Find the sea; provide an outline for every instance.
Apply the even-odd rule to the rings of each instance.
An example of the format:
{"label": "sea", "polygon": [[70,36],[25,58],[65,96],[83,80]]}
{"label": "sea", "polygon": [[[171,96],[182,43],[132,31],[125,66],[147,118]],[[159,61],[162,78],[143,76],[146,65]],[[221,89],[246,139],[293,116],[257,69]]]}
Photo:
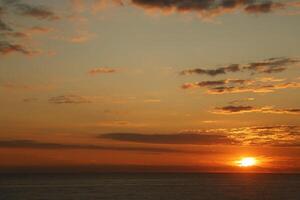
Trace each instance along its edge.
{"label": "sea", "polygon": [[78,173],[74,174],[0,174],[0,199],[3,200],[300,200],[300,174],[214,174],[192,173],[109,173],[81,174]]}

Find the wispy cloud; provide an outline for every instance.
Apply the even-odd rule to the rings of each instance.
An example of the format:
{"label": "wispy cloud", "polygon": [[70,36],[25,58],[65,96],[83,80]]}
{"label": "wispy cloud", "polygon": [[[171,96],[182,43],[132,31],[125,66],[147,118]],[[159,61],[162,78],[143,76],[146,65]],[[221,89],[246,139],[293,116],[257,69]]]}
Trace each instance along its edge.
{"label": "wispy cloud", "polygon": [[107,134],[103,134],[99,135],[99,138],[106,139],[128,142],[146,143],[159,144],[193,144],[201,145],[222,144],[232,144],[235,142],[234,141],[224,135],[213,134],[203,133],[187,133],[165,134],[152,134],[130,133],[109,133]]}
{"label": "wispy cloud", "polygon": [[239,65],[237,64],[231,64],[231,65],[224,67],[222,67],[214,69],[206,69],[198,68],[185,70],[180,73],[182,75],[199,74],[199,75],[206,74],[204,75],[214,76],[222,74],[225,74],[229,72],[237,72],[241,70]]}
{"label": "wispy cloud", "polygon": [[262,61],[247,63],[249,64],[231,64],[227,66],[213,69],[209,69],[197,68],[184,70],[179,73],[182,75],[189,75],[193,74],[206,75],[212,76],[223,75],[229,73],[242,72],[247,71],[253,73],[251,74],[258,73],[266,73],[268,74],[281,72],[287,70],[288,67],[294,64],[299,63],[299,60],[291,58],[285,57],[281,57],[283,58],[270,58]]}
{"label": "wispy cloud", "polygon": [[40,6],[23,3],[16,1],[12,0],[14,1],[10,1],[10,3],[5,5],[9,5],[12,6],[10,7],[15,9],[17,14],[25,16],[33,17],[37,19],[56,20],[60,19],[60,17],[54,13],[54,12],[47,8],[43,6]]}
{"label": "wispy cloud", "polygon": [[[32,50],[28,47],[27,43],[21,42],[20,43],[20,39],[25,39],[37,32],[39,33],[49,31],[46,28],[42,29],[37,26],[32,28],[33,29],[24,28],[27,25],[17,25],[8,20],[13,14],[17,19],[20,18],[29,17],[34,18],[40,20],[56,20],[61,19],[55,12],[44,6],[36,5],[26,2],[19,0],[2,0],[0,3],[0,36],[2,36],[0,43],[0,55],[7,55],[13,53],[20,53],[24,55],[30,56],[38,54],[42,52],[37,50]],[[25,30],[19,30],[21,26]]]}
{"label": "wispy cloud", "polygon": [[117,70],[113,68],[105,67],[99,67],[97,68],[91,69],[88,73],[92,75],[100,74],[104,74],[113,73],[117,72]]}
{"label": "wispy cloud", "polygon": [[111,133],[98,135],[100,139],[107,139],[125,142],[144,143],[158,144],[191,145],[229,145],[246,146],[250,145],[255,146],[272,146],[276,147],[291,146],[300,146],[300,126],[288,126],[281,125],[277,126],[265,126],[243,127],[239,128],[195,130],[186,130],[180,133],[160,134],[153,134],[131,133]]}
{"label": "wispy cloud", "polygon": [[225,130],[225,131],[229,135],[237,141],[238,141],[243,145],[250,145],[257,146],[255,145],[277,146],[281,147],[288,146],[300,146],[300,127],[298,126],[286,126],[281,125],[277,126],[270,126],[248,127],[236,128]]}
{"label": "wispy cloud", "polygon": [[59,96],[51,97],[48,101],[50,102],[48,103],[59,104],[79,104],[88,103],[92,103],[91,99],[88,97],[76,95],[63,95]]}
{"label": "wispy cloud", "polygon": [[211,87],[220,86],[228,84],[247,84],[252,82],[251,80],[237,79],[224,79],[226,80],[209,81],[204,81],[192,83],[186,83],[182,85],[183,90],[184,89],[197,88]]}
{"label": "wispy cloud", "polygon": [[205,88],[207,88],[207,93],[210,94],[218,94],[241,93],[249,92],[256,93],[268,93],[273,92],[277,90],[292,88],[300,88],[300,83],[297,81],[284,82],[283,83],[284,79],[268,79],[271,81],[267,81],[263,79],[252,80],[250,79],[229,79],[213,81],[206,81],[191,83],[186,83],[182,85],[182,89]]}
{"label": "wispy cloud", "polygon": [[37,149],[57,149],[61,150],[70,149],[83,149],[90,150],[111,151],[130,151],[139,152],[160,153],[193,153],[192,151],[188,151],[177,149],[166,148],[154,147],[148,147],[120,146],[111,146],[107,145],[107,146],[83,144],[51,143],[47,142],[43,142],[31,140],[1,140],[0,143],[0,148],[16,148]]}
{"label": "wispy cloud", "polygon": [[242,106],[229,105],[231,106],[217,107],[212,112],[216,114],[232,114],[251,113],[262,113],[281,114],[300,114],[300,109],[295,108],[287,109],[283,109],[275,108],[271,106],[260,107],[246,106],[240,105]]}
{"label": "wispy cloud", "polygon": [[31,50],[24,46],[20,44],[17,44],[11,43],[7,41],[0,41],[0,54],[5,55],[7,55],[15,52],[30,56],[31,56],[35,55],[39,53],[39,51],[33,50]]}
{"label": "wispy cloud", "polygon": [[285,82],[287,83],[271,84],[254,84],[239,86],[223,86],[211,88],[210,87],[207,91],[208,94],[221,94],[240,93],[244,93],[248,92],[255,93],[268,93],[273,92],[277,90],[287,89],[292,88],[300,88],[300,83],[298,82]]}
{"label": "wispy cloud", "polygon": [[288,66],[297,63],[299,63],[299,60],[294,59],[290,58],[271,58],[264,61],[258,62],[249,63],[248,65],[244,66],[244,69],[247,70],[251,71],[254,73],[268,73],[268,74],[272,73],[281,72],[286,70]]}

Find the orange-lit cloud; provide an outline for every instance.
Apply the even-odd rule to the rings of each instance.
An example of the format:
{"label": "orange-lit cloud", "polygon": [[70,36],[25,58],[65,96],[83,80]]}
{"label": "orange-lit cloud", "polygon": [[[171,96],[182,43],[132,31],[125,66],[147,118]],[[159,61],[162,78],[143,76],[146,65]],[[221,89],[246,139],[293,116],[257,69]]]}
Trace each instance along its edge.
{"label": "orange-lit cloud", "polygon": [[249,80],[237,79],[226,79],[226,80],[208,81],[204,81],[192,83],[186,83],[182,85],[183,90],[184,89],[197,88],[209,87],[213,87],[225,85],[229,84],[249,84],[253,81]]}
{"label": "orange-lit cloud", "polygon": [[90,103],[93,101],[88,97],[76,95],[62,95],[60,96],[51,97],[48,101],[50,102],[48,103],[59,104],[75,104]]}
{"label": "orange-lit cloud", "polygon": [[99,67],[97,68],[91,69],[89,72],[89,74],[93,75],[100,74],[114,73],[118,71],[117,70],[113,68],[105,67]]}
{"label": "orange-lit cloud", "polygon": [[113,133],[103,134],[99,135],[99,139],[106,139],[125,142],[145,143],[156,144],[160,144],[203,145],[221,145],[254,146],[259,145],[279,147],[286,146],[300,146],[300,126],[256,126],[254,127],[246,127],[226,129],[208,129],[192,130],[184,131],[179,133],[159,134],[125,133],[127,132],[119,133]]}
{"label": "orange-lit cloud", "polygon": [[37,51],[31,50],[26,48],[25,46],[18,44],[11,43],[7,41],[0,41],[0,54],[5,55],[7,55],[15,52],[30,56],[35,55],[39,52]]}

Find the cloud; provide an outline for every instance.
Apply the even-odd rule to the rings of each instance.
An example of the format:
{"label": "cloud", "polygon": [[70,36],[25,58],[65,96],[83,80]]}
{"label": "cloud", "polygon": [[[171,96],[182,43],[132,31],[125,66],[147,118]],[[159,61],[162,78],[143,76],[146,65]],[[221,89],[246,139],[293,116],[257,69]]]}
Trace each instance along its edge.
{"label": "cloud", "polygon": [[99,138],[105,139],[109,139],[118,141],[129,142],[143,143],[160,144],[186,144],[201,145],[224,144],[232,144],[235,142],[232,140],[224,135],[211,134],[205,133],[189,133],[167,134],[152,134],[130,133],[109,133],[107,134],[103,134],[99,135]]}
{"label": "cloud", "polygon": [[0,17],[0,31],[11,31],[14,30],[3,21],[2,21]]}
{"label": "cloud", "polygon": [[277,126],[269,126],[249,127],[245,127],[229,129],[225,130],[226,134],[228,134],[230,138],[234,139],[243,145],[261,146],[263,145],[267,146],[282,147],[291,146],[300,147],[300,126],[289,126],[279,125]]}
{"label": "cloud", "polygon": [[252,98],[247,98],[236,100],[231,101],[228,103],[232,104],[236,104],[246,102],[253,101],[256,99],[254,98],[250,97]]}
{"label": "cloud", "polygon": [[285,82],[287,83],[271,84],[256,84],[256,83],[244,86],[223,86],[211,88],[210,87],[207,91],[208,94],[221,94],[240,93],[250,92],[253,93],[268,93],[273,92],[277,90],[292,88],[300,88],[300,83],[298,82]]}
{"label": "cloud", "polygon": [[251,106],[239,106],[229,105],[231,106],[217,107],[215,108],[213,112],[213,113],[218,114],[232,114],[251,113],[255,113],[253,112],[262,113],[281,114],[300,114],[300,109],[278,109],[271,106],[267,106],[258,108]]}
{"label": "cloud", "polygon": [[97,68],[91,69],[88,73],[92,75],[100,74],[104,74],[113,73],[117,72],[117,70],[112,68],[104,67],[99,67]]}
{"label": "cloud", "polygon": [[182,75],[198,74],[202,75],[203,74],[211,76],[214,76],[222,74],[226,74],[228,72],[235,72],[240,71],[240,68],[238,64],[232,64],[226,67],[222,67],[215,69],[200,69],[202,68],[191,69],[185,70],[180,73]]}
{"label": "cloud", "polygon": [[216,134],[226,136],[228,140],[233,141],[229,145],[246,146],[257,146],[286,147],[300,147],[300,126],[280,125],[272,125],[270,126],[254,126],[250,127],[228,128],[219,129],[195,130],[189,130],[190,133],[195,134],[203,132]]}
{"label": "cloud", "polygon": [[51,29],[46,27],[38,26],[34,26],[30,28],[26,31],[26,32],[30,34],[34,34],[47,33],[51,31]]}
{"label": "cloud", "polygon": [[[22,32],[18,32],[8,31],[1,33],[0,34],[1,35],[6,37],[17,38],[21,39],[31,37],[36,34],[44,34],[49,32],[52,30],[49,28],[37,26],[35,26],[30,28],[29,28],[25,30]],[[1,23],[0,25],[1,27]]]}
{"label": "cloud", "polygon": [[245,8],[245,11],[249,13],[267,13],[272,12],[276,10],[284,9],[285,8],[285,4],[280,3],[268,2],[264,2],[266,3],[256,4],[250,5]]}
{"label": "cloud", "polygon": [[37,19],[52,20],[57,20],[61,18],[52,11],[45,7],[41,6],[35,6],[27,4],[21,3],[17,3],[19,4],[15,4],[15,7],[17,11],[20,15],[33,17]]}
{"label": "cloud", "polygon": [[25,33],[19,32],[7,32],[3,33],[0,33],[0,35],[6,36],[6,37],[21,38],[26,38],[29,36]]}
{"label": "cloud", "polygon": [[22,101],[25,103],[35,102],[38,101],[38,98],[24,98]]}
{"label": "cloud", "polygon": [[266,78],[268,79],[262,78],[254,80],[248,79],[228,79],[212,81],[206,81],[191,83],[186,83],[182,85],[182,89],[205,88],[207,88],[207,93],[210,94],[219,94],[242,93],[248,92],[255,93],[268,93],[273,92],[277,90],[292,88],[300,88],[300,82],[298,81],[284,82],[284,79],[275,79],[271,77]]}
{"label": "cloud", "polygon": [[287,66],[290,65],[294,64],[299,62],[300,61],[295,59],[289,58],[271,58],[260,62],[256,62],[250,63],[246,66],[243,68],[246,70],[252,71],[254,73],[268,73],[268,74],[272,73],[281,72],[287,69]]}
{"label": "cloud", "polygon": [[248,71],[252,73],[252,74],[257,73],[266,73],[268,74],[281,72],[286,70],[289,66],[299,62],[299,60],[291,58],[286,57],[283,57],[279,58],[270,58],[262,61],[247,63],[249,64],[231,64],[227,66],[214,69],[206,69],[200,68],[190,69],[184,70],[179,73],[182,75],[189,75],[193,74],[206,75],[212,76],[223,75],[229,73],[241,72]]}
{"label": "cloud", "polygon": [[91,35],[87,34],[80,34],[76,35],[70,38],[69,41],[69,42],[76,43],[83,43],[91,39]]}
{"label": "cloud", "polygon": [[224,80],[210,81],[206,81],[191,83],[186,83],[182,85],[183,90],[184,89],[197,88],[209,87],[222,85],[231,84],[247,84],[251,82],[251,80],[237,79],[228,79]]}
{"label": "cloud", "polygon": [[[60,18],[56,13],[47,8],[43,6],[35,5],[30,4],[24,1],[24,3],[20,0],[0,0],[0,37],[2,36],[0,43],[0,54],[5,55],[15,52],[20,53],[24,55],[36,55],[42,52],[31,49],[25,45],[15,41],[15,39],[26,39],[30,36],[35,33],[42,33],[48,32],[48,29],[36,26],[29,29],[26,28],[26,25],[22,24],[16,24],[12,21],[19,21],[21,17],[22,18],[27,17],[32,17],[36,19],[43,20],[56,20]],[[13,17],[14,18],[7,21],[5,20]],[[20,28],[25,30],[19,30]],[[13,22],[9,24],[8,22]]]}
{"label": "cloud", "polygon": [[56,143],[42,142],[31,140],[1,140],[0,143],[0,148],[16,148],[37,149],[59,149],[63,150],[68,149],[81,149],[92,150],[113,151],[131,151],[140,152],[161,153],[193,153],[193,151],[188,151],[177,149],[166,148],[154,147],[135,147],[129,146],[125,147],[117,146],[102,146],[98,145],[78,144],[66,144]]}
{"label": "cloud", "polygon": [[51,97],[48,101],[50,102],[48,103],[59,104],[77,104],[88,103],[92,103],[91,99],[88,97],[76,95],[63,95],[59,96]]}
{"label": "cloud", "polygon": [[272,12],[276,10],[281,10],[285,8],[285,4],[275,2],[271,1],[260,3],[256,3],[256,1],[250,0],[221,0],[217,1],[205,0],[184,0],[186,1],[178,0],[132,0],[133,4],[144,9],[148,11],[160,11],[164,13],[170,13],[174,12],[183,13],[193,12],[198,14],[202,17],[210,17],[227,13],[233,12],[239,10],[245,11],[245,13],[268,13]]}
{"label": "cloud", "polygon": [[2,5],[2,8],[8,9],[12,9],[16,11],[15,13],[19,15],[33,17],[37,19],[51,20],[55,20],[60,19],[60,17],[54,13],[54,12],[47,8],[43,6],[36,5],[32,5],[27,3],[23,3],[19,0],[3,0],[1,1]]}
{"label": "cloud", "polygon": [[95,12],[99,11],[109,6],[110,5],[115,5],[124,6],[123,0],[94,0],[92,6],[92,11]]}
{"label": "cloud", "polygon": [[147,103],[161,103],[161,100],[160,99],[150,98],[148,99],[146,99],[142,102]]}
{"label": "cloud", "polygon": [[111,121],[101,121],[94,124],[92,124],[92,126],[99,127],[128,127],[132,128],[143,127],[149,126],[148,124],[144,123],[140,123],[128,121],[122,120],[113,120]]}
{"label": "cloud", "polygon": [[30,56],[38,54],[38,51],[36,51],[30,50],[25,47],[22,45],[18,44],[14,44],[7,41],[0,41],[0,53],[1,55],[5,55],[10,54],[15,52]]}

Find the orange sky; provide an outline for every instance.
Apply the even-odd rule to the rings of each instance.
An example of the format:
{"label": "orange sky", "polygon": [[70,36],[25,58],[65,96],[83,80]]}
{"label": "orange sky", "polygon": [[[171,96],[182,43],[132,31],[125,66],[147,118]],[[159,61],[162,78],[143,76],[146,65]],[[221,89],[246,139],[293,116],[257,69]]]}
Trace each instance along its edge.
{"label": "orange sky", "polygon": [[[0,168],[4,171],[62,171],[67,169],[93,171],[190,171],[213,172],[300,172],[300,78],[299,1],[294,0],[282,1],[204,1],[190,0],[183,5],[181,1],[105,0],[20,0],[0,1]],[[257,166],[246,168],[238,167],[236,161],[246,156],[255,157],[258,161]]]}

